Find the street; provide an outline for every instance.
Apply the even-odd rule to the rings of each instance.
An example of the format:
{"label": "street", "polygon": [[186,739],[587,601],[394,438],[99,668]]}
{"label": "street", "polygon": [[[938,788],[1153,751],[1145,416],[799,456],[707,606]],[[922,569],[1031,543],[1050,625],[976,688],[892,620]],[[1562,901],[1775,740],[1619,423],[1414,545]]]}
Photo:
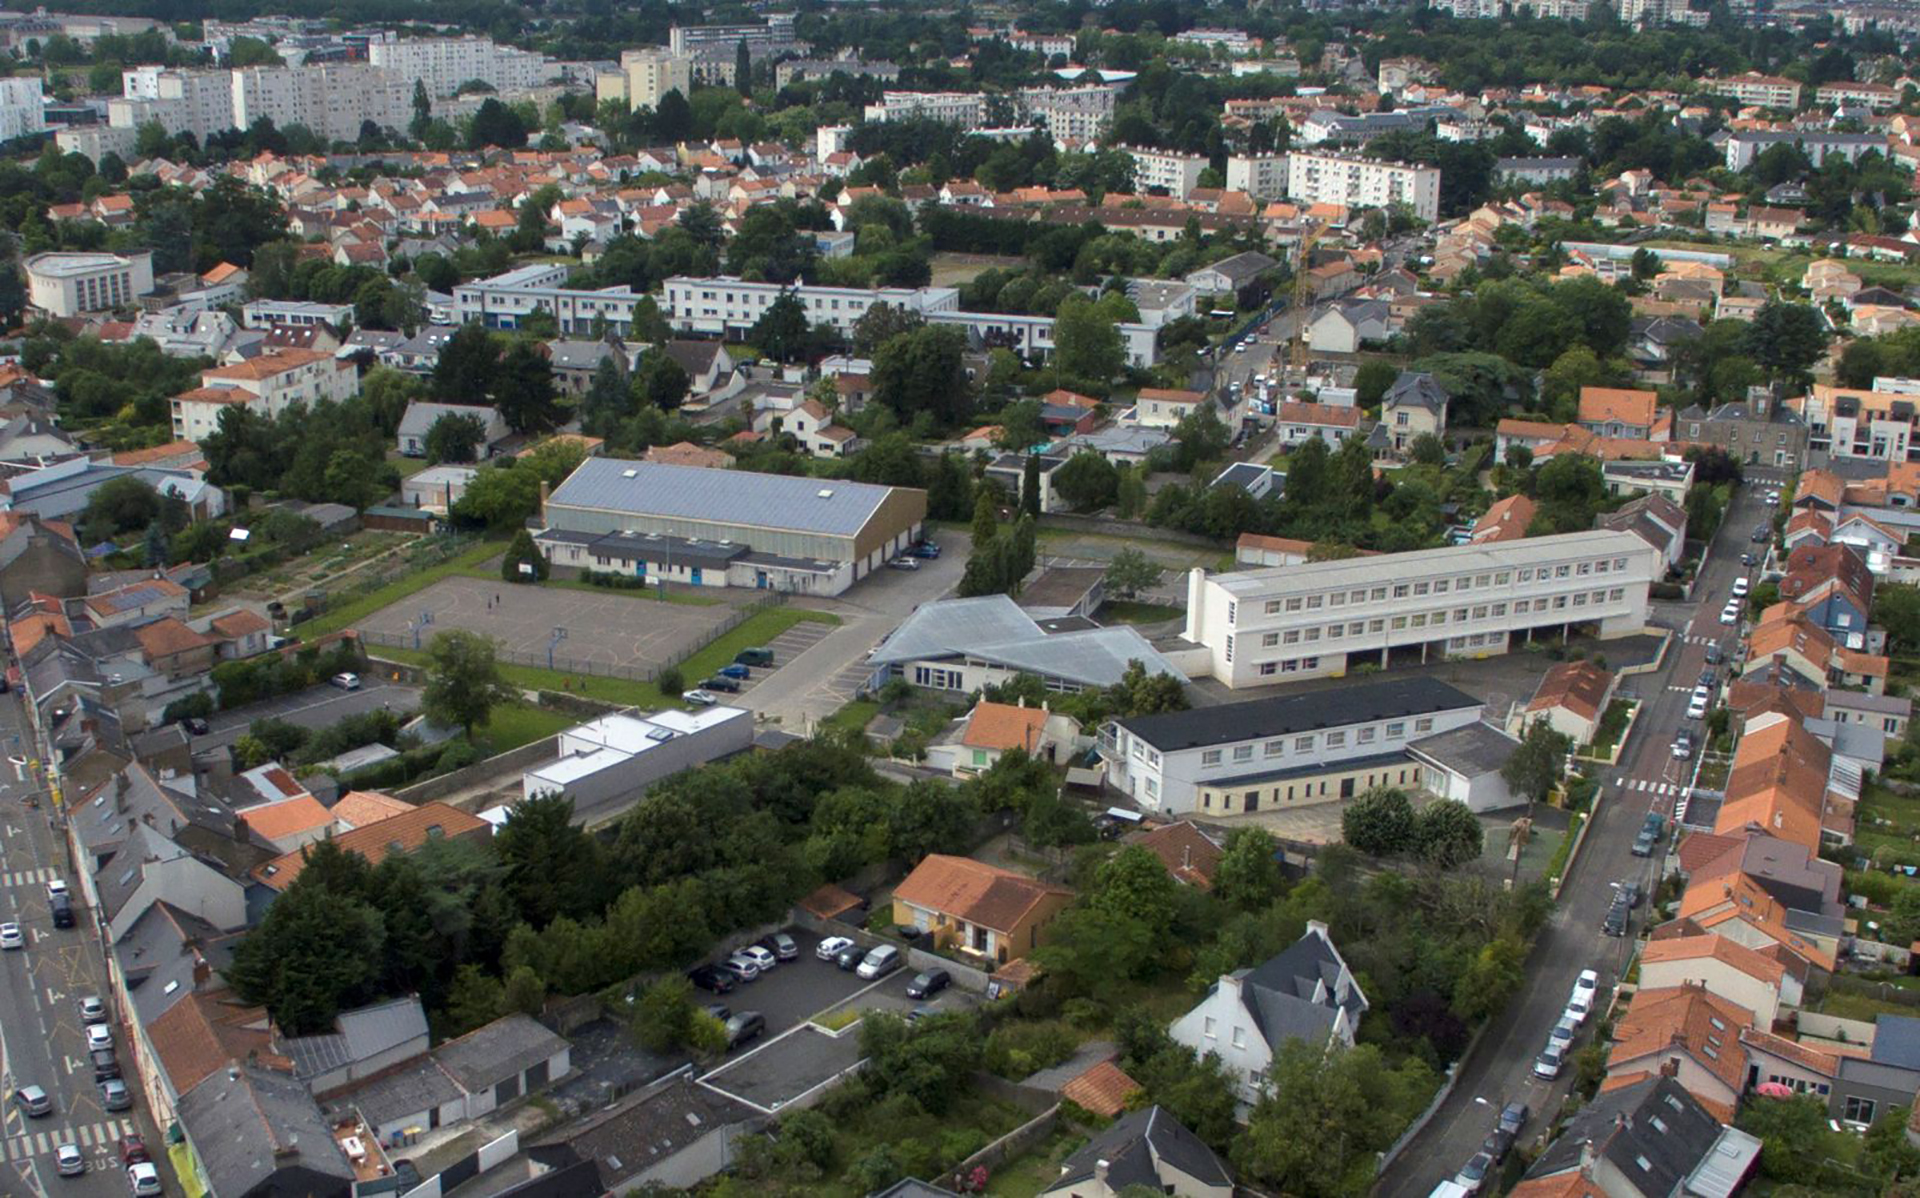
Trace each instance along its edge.
{"label": "street", "polygon": [[[64,838],[52,828],[49,797],[24,763],[0,766],[0,920],[21,923],[28,942],[24,949],[0,953],[0,1080],[8,1097],[0,1149],[0,1191],[10,1195],[58,1194],[86,1198],[126,1195],[129,1185],[116,1148],[119,1137],[137,1129],[156,1152],[162,1143],[141,1111],[106,1113],[94,1080],[77,1001],[90,994],[108,1000],[121,1067],[138,1104],[139,1085],[127,1053],[127,1042],[108,994],[101,944],[91,912],[78,906],[80,888],[70,882],[76,901],[76,928],[56,929],[52,924],[45,883],[70,877]],[[16,693],[0,698],[0,743],[32,744],[29,726]],[[10,1099],[15,1090],[25,1085],[40,1085],[52,1099],[52,1114],[29,1120]],[[61,1178],[55,1168],[55,1151],[63,1144],[77,1145],[89,1169],[83,1177]],[[38,809],[25,806],[29,794],[38,797]]]}
{"label": "street", "polygon": [[[1752,478],[1736,494],[1713,545],[1691,604],[1656,603],[1652,620],[1676,633],[1659,671],[1623,679],[1622,689],[1638,696],[1643,705],[1619,763],[1601,772],[1598,805],[1581,852],[1571,866],[1558,905],[1531,952],[1522,988],[1487,1028],[1461,1068],[1459,1082],[1441,1109],[1382,1177],[1378,1193],[1403,1198],[1423,1198],[1467,1162],[1494,1126],[1503,1103],[1526,1102],[1533,1111],[1520,1142],[1539,1143],[1549,1131],[1574,1078],[1571,1066],[1552,1082],[1536,1079],[1531,1066],[1562,1014],[1579,971],[1595,967],[1601,976],[1601,1001],[1575,1041],[1575,1051],[1586,1046],[1610,1009],[1612,989],[1629,963],[1634,939],[1650,917],[1655,882],[1670,840],[1649,860],[1631,856],[1631,844],[1650,809],[1669,815],[1692,773],[1692,761],[1673,758],[1670,746],[1684,719],[1689,693],[1705,667],[1706,645],[1716,642],[1733,649],[1738,628],[1717,621],[1734,579],[1743,573],[1759,576],[1740,565],[1752,528],[1770,517],[1761,495],[1769,484]],[[1600,930],[1616,881],[1639,881],[1649,898],[1634,914],[1629,937],[1607,937]]]}
{"label": "street", "polygon": [[396,684],[372,671],[361,675],[361,689],[349,691],[325,683],[209,716],[209,734],[192,738],[193,750],[198,753],[226,747],[244,736],[255,719],[279,719],[314,731],[328,727],[342,719],[386,706],[399,713],[410,714],[418,707],[420,689]]}

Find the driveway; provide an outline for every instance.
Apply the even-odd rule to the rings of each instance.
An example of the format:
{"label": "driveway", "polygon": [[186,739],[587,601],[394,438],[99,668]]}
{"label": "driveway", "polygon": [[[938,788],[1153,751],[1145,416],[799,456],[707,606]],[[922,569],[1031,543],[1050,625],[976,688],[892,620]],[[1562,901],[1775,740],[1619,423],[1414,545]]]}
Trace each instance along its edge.
{"label": "driveway", "polygon": [[1632,952],[1633,939],[1607,937],[1599,931],[1616,880],[1638,880],[1652,893],[1652,883],[1664,870],[1664,857],[1634,858],[1629,849],[1649,809],[1669,814],[1691,774],[1691,762],[1674,760],[1669,745],[1684,716],[1687,695],[1670,684],[1691,683],[1705,666],[1706,643],[1717,642],[1731,648],[1738,629],[1718,624],[1717,614],[1738,574],[1749,531],[1767,515],[1755,486],[1740,489],[1708,558],[1694,605],[1676,612],[1665,604],[1655,617],[1679,634],[1660,670],[1630,680],[1645,704],[1619,763],[1601,774],[1600,800],[1579,857],[1572,864],[1555,913],[1533,947],[1522,989],[1486,1028],[1471,1055],[1460,1064],[1460,1081],[1446,1103],[1382,1178],[1377,1193],[1395,1198],[1421,1198],[1465,1163],[1492,1128],[1502,1103],[1519,1099],[1536,1113],[1522,1134],[1523,1141],[1537,1141],[1548,1133],[1571,1085],[1572,1069],[1550,1084],[1532,1077],[1531,1064],[1560,1015],[1578,972],[1589,967],[1601,971],[1602,1008],[1583,1030],[1575,1048],[1588,1044]]}
{"label": "driveway", "polygon": [[371,673],[362,673],[360,690],[348,691],[324,684],[209,716],[210,734],[192,738],[191,749],[197,753],[224,748],[236,741],[256,719],[278,719],[309,729],[322,729],[346,717],[385,707],[407,714],[418,708],[420,689],[400,685]]}
{"label": "driveway", "polygon": [[947,596],[958,584],[970,551],[970,537],[966,531],[942,529],[932,536],[942,548],[941,558],[922,562],[916,571],[881,569],[856,583],[845,595],[829,599],[796,599],[794,604],[834,613],[843,623],[756,684],[745,697],[748,705],[767,721],[777,723],[798,734],[809,735],[815,725],[847,703],[869,675],[863,667],[866,654],[920,605]]}

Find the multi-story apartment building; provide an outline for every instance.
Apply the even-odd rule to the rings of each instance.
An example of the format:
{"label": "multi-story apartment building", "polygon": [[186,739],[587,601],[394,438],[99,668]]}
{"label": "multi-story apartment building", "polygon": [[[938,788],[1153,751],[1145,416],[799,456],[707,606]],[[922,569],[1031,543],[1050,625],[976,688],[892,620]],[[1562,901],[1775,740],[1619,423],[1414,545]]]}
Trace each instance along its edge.
{"label": "multi-story apartment building", "polygon": [[202,386],[172,398],[173,435],[178,439],[202,440],[217,430],[220,413],[233,404],[244,405],[266,418],[274,418],[296,402],[310,404],[323,400],[343,401],[357,390],[357,369],[351,361],[337,360],[329,353],[307,350],[283,350],[232,365],[212,368],[201,372]]}
{"label": "multi-story apartment building", "polygon": [[1787,78],[1763,75],[1757,72],[1750,71],[1735,76],[1707,79],[1702,82],[1702,90],[1710,94],[1731,97],[1743,104],[1793,111],[1799,108],[1803,84]]}
{"label": "multi-story apartment building", "polygon": [[[1004,345],[1035,361],[1049,357],[1053,350],[1053,318],[1049,316],[961,311],[957,289],[945,287],[870,289],[782,284],[743,280],[727,276],[681,277],[666,280],[664,314],[677,331],[712,336],[744,336],[781,294],[792,294],[806,309],[809,321],[847,334],[871,306],[882,303],[921,315],[928,323],[956,325],[966,329],[971,337]],[[1118,326],[1130,364],[1145,367],[1157,361],[1157,333],[1150,325],[1122,322]]]}
{"label": "multi-story apartment building", "polygon": [[55,143],[62,153],[79,153],[98,166],[108,153],[118,155],[124,161],[130,161],[137,142],[137,130],[132,127],[117,127],[110,125],[95,124],[60,128],[55,134]]}
{"label": "multi-story apartment building", "polygon": [[1037,33],[1015,32],[1001,36],[1003,40],[1018,49],[1044,55],[1050,59],[1056,56],[1071,58],[1075,52],[1075,41],[1073,35],[1066,33],[1041,34]]}
{"label": "multi-story apartment building", "polygon": [[1134,187],[1136,192],[1160,191],[1176,198],[1185,199],[1197,187],[1201,172],[1208,167],[1208,157],[1165,150],[1130,147],[1119,147],[1134,161]]}
{"label": "multi-story apartment building", "polygon": [[1240,55],[1248,53],[1252,48],[1252,40],[1244,30],[1195,27],[1176,34],[1173,40],[1179,43],[1210,48],[1217,46],[1224,47],[1229,53]]}
{"label": "multi-story apartment building", "polygon": [[1288,154],[1286,197],[1307,202],[1337,204],[1355,208],[1384,207],[1397,203],[1407,205],[1416,217],[1430,223],[1438,220],[1438,197],[1441,173],[1437,167],[1392,163],[1348,155],[1294,150]]}
{"label": "multi-story apartment building", "polygon": [[601,75],[596,80],[596,98],[601,101],[622,100],[632,109],[657,109],[662,97],[670,91],[679,91],[683,97],[691,95],[694,59],[689,54],[677,54],[660,46],[622,52],[619,72]]}
{"label": "multi-story apartment building", "polygon": [[0,79],[0,142],[44,132],[47,127],[44,110],[45,102],[41,79],[37,76],[20,76]]}
{"label": "multi-story apartment building", "polygon": [[768,14],[764,23],[684,26],[676,25],[670,28],[670,49],[676,53],[690,53],[702,47],[722,46],[730,51],[744,41],[751,52],[757,49],[768,49],[793,43],[795,14]]}
{"label": "multi-story apartment building", "polygon": [[31,256],[23,263],[28,286],[28,302],[33,309],[52,317],[61,318],[131,306],[137,298],[154,290],[151,251],[134,251],[124,255],[102,252],[47,252]]}
{"label": "multi-story apartment building", "polygon": [[1226,187],[1231,190],[1242,191],[1261,201],[1281,199],[1287,194],[1288,158],[1284,152],[1258,155],[1235,155],[1228,158],[1226,177]]}
{"label": "multi-story apartment building", "polygon": [[1746,401],[1722,404],[1708,411],[1695,404],[1676,413],[1673,440],[1690,443],[1714,445],[1726,450],[1735,459],[1751,465],[1769,465],[1795,472],[1805,467],[1809,440],[1809,426],[1800,413],[1776,402],[1767,386],[1750,387]]}
{"label": "multi-story apartment building", "polygon": [[1920,408],[1920,397],[1908,394],[1815,384],[1808,395],[1787,401],[1805,420],[1809,449],[1818,465],[1820,455],[1898,462],[1920,459],[1916,453],[1916,421]]}
{"label": "multi-story apartment building", "polygon": [[1175,713],[1114,719],[1101,728],[1097,748],[1106,766],[1105,780],[1147,810],[1168,815],[1198,814],[1207,817],[1242,814],[1349,799],[1376,786],[1418,786],[1420,767],[1405,754],[1410,744],[1481,722],[1483,702],[1433,677],[1370,680],[1337,689],[1290,694]]}
{"label": "multi-story apartment building", "polygon": [[156,120],[169,134],[190,133],[202,141],[211,134],[235,129],[231,72],[224,70],[183,70],[154,66],[145,66],[122,71],[123,96],[109,103],[108,121],[113,126],[133,129]]}
{"label": "multi-story apartment building", "polygon": [[414,81],[422,81],[431,97],[452,97],[463,83],[477,79],[503,94],[522,92],[544,85],[555,69],[552,60],[540,54],[499,45],[489,38],[472,36],[402,39],[390,33],[368,42],[367,59],[371,65],[392,70],[403,79],[410,95]]}
{"label": "multi-story apartment building", "polygon": [[1673,24],[1702,28],[1707,24],[1709,13],[1704,10],[1694,11],[1689,6],[1688,0],[1621,0],[1619,15],[1622,22],[1638,27],[1654,27]]}
{"label": "multi-story apartment building", "polygon": [[454,288],[455,313],[458,324],[476,320],[493,329],[516,329],[520,321],[540,310],[552,314],[562,334],[590,334],[598,322],[607,331],[623,336],[631,331],[635,307],[643,297],[624,285],[602,290],[575,289],[564,286],[570,269],[564,265],[536,263]]}
{"label": "multi-story apartment building", "polygon": [[1504,0],[1431,0],[1430,6],[1435,9],[1448,12],[1460,19],[1497,19],[1504,15],[1507,6]]}
{"label": "multi-story apartment building", "polygon": [[1821,84],[1816,93],[1816,103],[1822,106],[1858,106],[1880,112],[1898,106],[1901,96],[1900,90],[1889,85],[1865,82],[1837,81]]}
{"label": "multi-story apartment building", "polygon": [[404,129],[411,118],[412,81],[393,71],[355,63],[323,63],[294,67],[252,67],[231,71],[232,119],[234,128],[245,129],[265,118],[281,129],[293,124],[304,125],[326,140],[356,140],[365,121],[386,129]]}
{"label": "multi-story apartment building", "polygon": [[331,325],[336,329],[344,328],[353,318],[354,306],[350,304],[333,304],[304,301],[257,299],[245,303],[241,309],[242,325],[249,329],[269,330],[280,325],[302,328],[323,323]]}
{"label": "multi-story apartment building", "polygon": [[1530,10],[1533,16],[1544,19],[1583,20],[1587,19],[1590,7],[1590,0],[1519,0],[1511,6],[1516,14]]}
{"label": "multi-story apartment building", "polygon": [[1854,163],[1868,151],[1887,152],[1889,142],[1884,134],[1822,132],[1815,130],[1787,131],[1735,131],[1730,133],[1724,145],[1725,160],[1728,170],[1739,171],[1746,169],[1759,154],[1776,144],[1792,144],[1804,152],[1817,170],[1827,157],[1838,153]]}
{"label": "multi-story apartment building", "polygon": [[987,111],[986,97],[978,93],[885,91],[881,103],[866,106],[865,117],[868,122],[884,122],[920,118],[956,126],[962,129],[977,129],[986,123]]}
{"label": "multi-story apartment building", "polygon": [[1039,88],[1022,91],[1019,96],[1029,119],[1055,139],[1094,140],[1102,134],[1114,113],[1119,87],[1115,85],[1095,85],[1060,89]]}
{"label": "multi-story apartment building", "polygon": [[782,89],[792,84],[817,79],[826,79],[835,74],[844,74],[852,78],[872,78],[890,82],[898,79],[899,66],[893,62],[835,58],[831,59],[788,59],[775,64],[774,75],[776,86]]}
{"label": "multi-story apartment building", "polygon": [[1191,676],[1210,674],[1230,687],[1265,685],[1291,677],[1339,676],[1358,664],[1430,659],[1432,655],[1499,655],[1531,630],[1591,625],[1602,637],[1634,633],[1646,624],[1649,586],[1660,574],[1660,554],[1634,533],[1589,531],[1559,535],[1213,575],[1197,569],[1190,574],[1185,638],[1205,651],[1179,663]]}

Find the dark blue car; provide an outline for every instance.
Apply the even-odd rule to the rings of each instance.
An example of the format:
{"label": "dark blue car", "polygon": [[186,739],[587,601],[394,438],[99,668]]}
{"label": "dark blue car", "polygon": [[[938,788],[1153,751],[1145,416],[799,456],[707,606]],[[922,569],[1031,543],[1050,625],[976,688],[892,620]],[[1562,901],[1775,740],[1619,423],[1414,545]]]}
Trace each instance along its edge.
{"label": "dark blue car", "polygon": [[720,676],[741,680],[749,678],[751,673],[750,668],[738,663],[732,663],[720,668],[718,672]]}

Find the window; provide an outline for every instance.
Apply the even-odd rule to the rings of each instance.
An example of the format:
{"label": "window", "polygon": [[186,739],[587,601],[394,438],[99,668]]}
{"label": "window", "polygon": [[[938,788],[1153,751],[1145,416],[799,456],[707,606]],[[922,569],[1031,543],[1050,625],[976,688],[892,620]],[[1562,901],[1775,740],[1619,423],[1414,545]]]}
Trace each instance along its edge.
{"label": "window", "polygon": [[1433,728],[1433,719],[1430,717],[1421,717],[1414,720],[1414,730],[1416,734],[1423,734],[1431,732]]}
{"label": "window", "polygon": [[1433,592],[1436,594],[1444,594],[1448,592],[1449,588],[1449,580],[1445,579],[1440,579],[1433,582]]}
{"label": "window", "polygon": [[1413,594],[1417,596],[1423,596],[1428,594],[1430,590],[1430,584],[1426,582],[1418,582],[1413,585]]}
{"label": "window", "polygon": [[1354,604],[1359,604],[1365,602],[1367,597],[1367,592],[1363,589],[1356,589],[1350,593],[1349,601]]}
{"label": "window", "polygon": [[1146,791],[1149,797],[1157,797],[1159,793],[1159,784],[1157,779],[1150,777],[1146,779]]}
{"label": "window", "polygon": [[1217,1038],[1217,1028],[1216,1021],[1212,1016],[1204,1017],[1203,1024],[1203,1034],[1208,1038]]}
{"label": "window", "polygon": [[1282,609],[1282,602],[1279,600],[1270,600],[1265,603],[1264,610],[1267,615],[1279,614]]}
{"label": "window", "polygon": [[1261,643],[1262,647],[1275,647],[1279,642],[1280,633],[1264,633],[1261,638]]}
{"label": "window", "polygon": [[1385,734],[1388,739],[1394,739],[1403,738],[1405,734],[1405,721],[1396,721],[1387,723],[1385,727]]}
{"label": "window", "polygon": [[1233,751],[1233,760],[1237,763],[1252,761],[1255,747],[1249,744],[1235,747]]}
{"label": "window", "polygon": [[1264,676],[1273,675],[1276,671],[1276,663],[1271,661],[1258,664],[1257,674]]}
{"label": "window", "polygon": [[1384,586],[1372,588],[1370,596],[1371,601],[1383,601],[1387,596],[1387,590]]}
{"label": "window", "polygon": [[1237,603],[1230,601],[1228,605],[1226,616],[1226,623],[1231,626],[1236,622],[1237,608]]}
{"label": "window", "polygon": [[1294,597],[1286,600],[1285,606],[1285,610],[1289,612],[1296,612],[1301,610],[1303,601],[1300,597]]}
{"label": "window", "polygon": [[1283,640],[1284,644],[1297,644],[1300,639],[1300,634],[1299,630],[1290,630],[1284,633]]}
{"label": "window", "polygon": [[1312,734],[1295,737],[1294,747],[1296,752],[1311,752],[1315,746],[1316,739]]}
{"label": "window", "polygon": [[1378,730],[1370,725],[1358,729],[1356,739],[1358,744],[1368,744],[1375,741]]}
{"label": "window", "polygon": [[1244,1048],[1246,1043],[1244,1028],[1237,1026],[1232,1029],[1231,1040],[1232,1045],[1237,1048]]}
{"label": "window", "polygon": [[1322,596],[1317,595],[1306,596],[1305,605],[1306,609],[1311,610],[1316,610],[1322,608]]}
{"label": "window", "polygon": [[1222,751],[1218,749],[1203,750],[1202,761],[1202,766],[1218,766],[1222,759]]}
{"label": "window", "polygon": [[1329,749],[1342,747],[1346,746],[1347,735],[1345,731],[1331,731],[1326,734],[1326,745]]}
{"label": "window", "polygon": [[1500,572],[1495,575],[1494,579],[1495,585],[1507,585],[1509,582],[1509,572]]}
{"label": "window", "polygon": [[1263,755],[1269,757],[1284,755],[1285,750],[1284,739],[1275,739],[1265,742],[1263,749]]}
{"label": "window", "polygon": [[1876,1101],[1855,1096],[1848,1096],[1845,1100],[1843,1118],[1846,1122],[1870,1125],[1874,1121],[1877,1111]]}
{"label": "window", "polygon": [[1396,616],[1392,618],[1391,626],[1395,630],[1401,630],[1406,628],[1408,623],[1408,617],[1404,616]]}

